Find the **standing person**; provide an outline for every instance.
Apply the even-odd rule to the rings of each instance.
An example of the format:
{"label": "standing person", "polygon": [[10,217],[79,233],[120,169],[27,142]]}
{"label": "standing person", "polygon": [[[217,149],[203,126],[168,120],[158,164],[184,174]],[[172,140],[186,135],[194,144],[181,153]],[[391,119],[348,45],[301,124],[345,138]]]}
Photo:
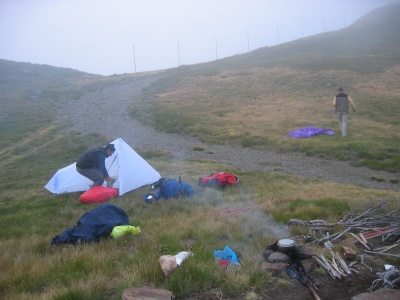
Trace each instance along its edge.
{"label": "standing person", "polygon": [[97,186],[101,186],[105,180],[111,183],[115,182],[116,180],[110,177],[106,169],[105,164],[105,159],[113,154],[115,150],[114,144],[108,144],[102,148],[93,148],[88,151],[81,156],[78,160],[76,164],[76,168],[77,172],[93,181],[92,187]]}
{"label": "standing person", "polygon": [[354,113],[355,111],[356,113],[355,107],[353,101],[350,96],[346,94],[343,92],[343,88],[339,87],[338,90],[338,94],[334,97],[333,102],[333,106],[335,106],[335,113],[337,113],[340,128],[342,132],[342,137],[346,137],[347,135],[347,127],[348,115],[349,103],[352,108]]}

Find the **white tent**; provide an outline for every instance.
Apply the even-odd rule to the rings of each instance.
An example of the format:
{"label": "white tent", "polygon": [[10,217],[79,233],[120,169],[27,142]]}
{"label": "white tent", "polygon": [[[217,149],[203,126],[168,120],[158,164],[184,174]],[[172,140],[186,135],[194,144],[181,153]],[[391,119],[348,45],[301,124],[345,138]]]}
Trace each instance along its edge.
{"label": "white tent", "polygon": [[[114,144],[116,150],[112,156],[106,158],[105,165],[110,177],[117,179],[113,186],[113,187],[119,189],[119,195],[123,195],[123,194],[147,184],[151,184],[155,182],[161,177],[159,173],[139,155],[121,138],[119,138],[110,143]],[[84,191],[88,190],[92,181],[76,172],[76,162],[70,165],[57,171],[55,174],[46,185],[45,188],[51,192],[57,194]],[[105,181],[104,186],[107,185]]]}

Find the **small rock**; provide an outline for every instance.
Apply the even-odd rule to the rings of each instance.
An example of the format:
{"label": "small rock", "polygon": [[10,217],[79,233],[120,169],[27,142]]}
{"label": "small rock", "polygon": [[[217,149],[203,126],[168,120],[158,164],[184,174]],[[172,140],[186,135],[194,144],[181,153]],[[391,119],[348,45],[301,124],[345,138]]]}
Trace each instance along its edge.
{"label": "small rock", "polygon": [[274,251],[272,250],[264,250],[262,253],[262,255],[265,261],[267,261],[270,254],[271,255]]}
{"label": "small rock", "polygon": [[122,300],[168,300],[175,299],[175,298],[171,292],[167,290],[161,289],[156,289],[149,287],[143,287],[141,288],[135,288],[125,289],[123,293]]}
{"label": "small rock", "polygon": [[285,263],[274,263],[264,262],[261,264],[261,268],[264,270],[281,270],[281,269],[286,267],[288,265]]}
{"label": "small rock", "polygon": [[315,264],[314,260],[311,258],[308,258],[300,260],[301,265],[303,266],[304,270],[307,274],[311,273],[311,272],[314,268]]}
{"label": "small rock", "polygon": [[268,262],[273,263],[285,263],[290,261],[290,259],[286,254],[279,252],[274,252],[268,256]]}

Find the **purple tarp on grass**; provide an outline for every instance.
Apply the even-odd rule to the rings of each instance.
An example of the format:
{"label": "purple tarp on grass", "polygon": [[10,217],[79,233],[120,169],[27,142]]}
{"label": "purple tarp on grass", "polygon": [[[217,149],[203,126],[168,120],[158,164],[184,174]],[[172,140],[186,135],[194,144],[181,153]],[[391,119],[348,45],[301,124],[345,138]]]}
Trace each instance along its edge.
{"label": "purple tarp on grass", "polygon": [[309,138],[314,135],[320,134],[333,135],[335,134],[332,130],[324,128],[308,127],[304,127],[306,128],[301,128],[291,132],[286,136],[289,138]]}

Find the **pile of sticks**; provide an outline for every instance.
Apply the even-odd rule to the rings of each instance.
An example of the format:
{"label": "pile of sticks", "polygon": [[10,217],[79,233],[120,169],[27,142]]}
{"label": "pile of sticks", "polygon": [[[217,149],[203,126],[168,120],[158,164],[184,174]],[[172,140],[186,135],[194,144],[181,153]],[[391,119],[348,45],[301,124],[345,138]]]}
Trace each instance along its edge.
{"label": "pile of sticks", "polygon": [[322,254],[317,254],[312,258],[334,279],[341,279],[350,275],[352,275],[352,270],[346,263],[338,253],[335,254],[331,251],[332,258],[329,260]]}
{"label": "pile of sticks", "polygon": [[[310,229],[309,235],[304,237],[310,243],[316,242],[319,244],[329,241],[334,242],[350,232],[358,232],[362,233],[365,239],[381,237],[382,241],[390,239],[397,239],[393,244],[400,244],[400,198],[394,199],[387,199],[374,206],[368,207],[362,211],[355,209],[351,209],[343,219],[336,223],[331,223],[324,220],[315,220],[307,221],[292,219],[288,222],[288,225],[299,225],[304,226]],[[337,230],[338,227],[340,230],[330,235],[329,231]],[[367,246],[369,252],[373,250],[369,247]],[[363,242],[366,246],[368,243],[364,241]]]}

